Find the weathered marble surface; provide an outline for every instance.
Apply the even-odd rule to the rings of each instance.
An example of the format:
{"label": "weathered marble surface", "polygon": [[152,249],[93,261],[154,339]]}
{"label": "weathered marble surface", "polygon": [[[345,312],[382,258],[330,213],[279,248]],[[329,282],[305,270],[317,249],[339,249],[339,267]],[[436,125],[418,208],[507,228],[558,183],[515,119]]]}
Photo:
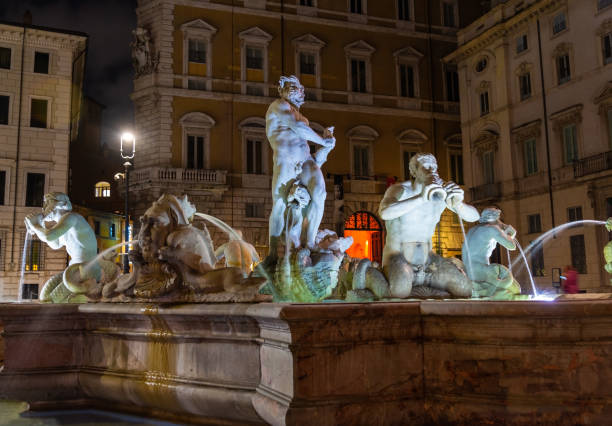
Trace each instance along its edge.
{"label": "weathered marble surface", "polygon": [[29,400],[37,408],[86,405],[135,412],[169,418],[233,424],[268,423],[277,425],[392,424],[493,424],[532,425],[608,424],[612,414],[612,300],[569,300],[558,302],[504,302],[434,301],[356,304],[195,304],[187,305],[101,304],[74,305],[0,304],[0,320],[4,326],[5,364],[0,376],[0,397]]}

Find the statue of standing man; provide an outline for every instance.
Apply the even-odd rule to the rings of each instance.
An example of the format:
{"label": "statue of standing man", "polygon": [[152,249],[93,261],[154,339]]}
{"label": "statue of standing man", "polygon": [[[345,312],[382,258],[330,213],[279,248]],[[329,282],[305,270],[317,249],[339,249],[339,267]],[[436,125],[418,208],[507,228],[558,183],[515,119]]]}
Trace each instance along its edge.
{"label": "statue of standing man", "polygon": [[[282,76],[279,81],[279,89],[280,99],[275,100],[269,107],[266,114],[266,134],[273,151],[273,163],[272,192],[273,206],[269,221],[269,253],[267,262],[274,262],[278,256],[277,252],[283,233],[289,226],[293,244],[311,250],[316,247],[315,240],[323,215],[326,192],[324,178],[320,168],[335,145],[332,127],[327,128],[322,138],[309,127],[309,121],[298,111],[305,99],[304,88],[295,76]],[[308,141],[321,146],[315,153],[311,154]]]}

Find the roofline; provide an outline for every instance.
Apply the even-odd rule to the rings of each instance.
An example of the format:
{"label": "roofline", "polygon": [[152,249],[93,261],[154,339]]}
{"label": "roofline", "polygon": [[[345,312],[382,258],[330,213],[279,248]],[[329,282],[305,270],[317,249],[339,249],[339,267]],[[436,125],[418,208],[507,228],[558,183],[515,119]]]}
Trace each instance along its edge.
{"label": "roofline", "polygon": [[0,25],[7,25],[22,28],[32,29],[51,32],[71,35],[83,37],[88,38],[89,36],[88,34],[83,32],[49,27],[19,23],[3,20],[0,19]]}

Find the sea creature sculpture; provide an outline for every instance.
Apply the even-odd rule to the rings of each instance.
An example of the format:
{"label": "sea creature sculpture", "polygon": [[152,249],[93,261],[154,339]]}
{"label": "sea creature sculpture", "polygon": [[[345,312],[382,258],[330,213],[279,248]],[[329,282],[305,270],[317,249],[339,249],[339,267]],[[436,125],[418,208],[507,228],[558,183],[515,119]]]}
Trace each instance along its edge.
{"label": "sea creature sculpture", "polygon": [[255,286],[255,292],[263,280],[246,280],[240,268],[234,267],[215,269],[216,258],[211,238],[206,227],[199,229],[192,224],[196,208],[188,201],[187,196],[179,197],[165,193],[140,217],[141,225],[136,246],[129,254],[135,268],[131,274],[122,276],[114,283],[104,288],[104,297],[112,297],[122,294],[126,296],[147,299],[157,298],[169,294],[185,295],[203,293],[239,292]]}

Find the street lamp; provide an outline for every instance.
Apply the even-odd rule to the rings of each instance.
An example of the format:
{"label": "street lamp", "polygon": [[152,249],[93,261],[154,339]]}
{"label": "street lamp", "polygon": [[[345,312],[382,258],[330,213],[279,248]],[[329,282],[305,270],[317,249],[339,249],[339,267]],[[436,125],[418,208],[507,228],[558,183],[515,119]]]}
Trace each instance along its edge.
{"label": "street lamp", "polygon": [[[132,165],[129,160],[133,159],[135,154],[135,138],[133,134],[129,132],[124,132],[121,136],[121,142],[120,151],[122,159],[125,160],[124,164],[125,172],[124,177],[125,175],[125,241],[129,242],[129,167]],[[129,245],[126,248],[126,253],[123,260],[123,272],[127,274],[129,271],[129,260],[128,255]]]}

